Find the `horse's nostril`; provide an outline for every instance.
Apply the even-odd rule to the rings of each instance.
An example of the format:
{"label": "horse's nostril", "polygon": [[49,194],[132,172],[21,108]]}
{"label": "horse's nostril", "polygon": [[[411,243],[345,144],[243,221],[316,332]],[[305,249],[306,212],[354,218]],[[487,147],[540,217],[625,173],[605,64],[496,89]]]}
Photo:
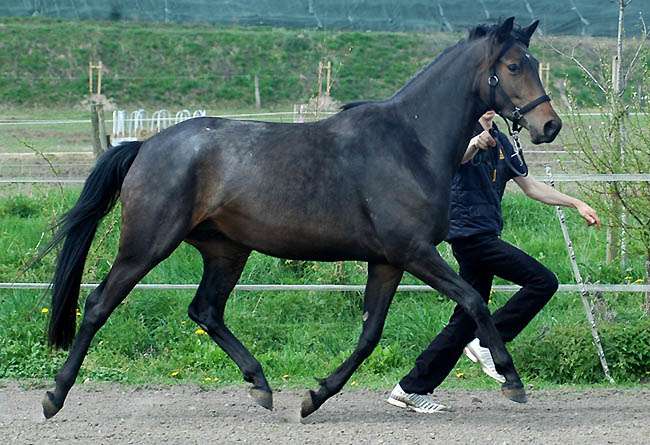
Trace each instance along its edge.
{"label": "horse's nostril", "polygon": [[559,119],[557,120],[554,119],[547,122],[544,126],[544,136],[552,141],[557,135],[562,127],[562,123]]}

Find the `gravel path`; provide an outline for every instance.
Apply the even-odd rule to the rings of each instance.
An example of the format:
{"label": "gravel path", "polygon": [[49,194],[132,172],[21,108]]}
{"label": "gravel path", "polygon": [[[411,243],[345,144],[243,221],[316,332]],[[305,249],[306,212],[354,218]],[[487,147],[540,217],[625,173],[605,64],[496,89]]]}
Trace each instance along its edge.
{"label": "gravel path", "polygon": [[621,389],[617,388],[528,390],[529,403],[520,405],[503,398],[498,390],[484,391],[441,390],[436,392],[436,399],[452,406],[455,412],[430,415],[418,414],[393,407],[384,402],[390,391],[345,390],[325,403],[318,411],[301,421],[298,414],[303,392],[296,389],[277,390],[274,394],[274,411],[268,411],[254,404],[244,387],[229,387],[208,390],[193,386],[138,388],[107,384],[76,385],[72,390],[63,409],[52,420],[43,420],[40,402],[45,389],[25,389],[13,382],[6,382],[0,390],[0,444],[143,444],[272,443],[363,444],[399,443],[526,444],[650,444],[650,388]]}

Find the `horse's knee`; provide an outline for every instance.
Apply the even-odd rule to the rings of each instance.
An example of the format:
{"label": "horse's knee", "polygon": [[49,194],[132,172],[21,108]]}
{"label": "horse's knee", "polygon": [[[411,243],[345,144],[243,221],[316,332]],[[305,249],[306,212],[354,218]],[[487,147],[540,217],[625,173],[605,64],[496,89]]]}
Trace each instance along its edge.
{"label": "horse's knee", "polygon": [[468,293],[464,302],[463,306],[463,310],[474,320],[479,324],[483,320],[489,317],[490,313],[486,303],[478,293],[472,289],[472,292]]}

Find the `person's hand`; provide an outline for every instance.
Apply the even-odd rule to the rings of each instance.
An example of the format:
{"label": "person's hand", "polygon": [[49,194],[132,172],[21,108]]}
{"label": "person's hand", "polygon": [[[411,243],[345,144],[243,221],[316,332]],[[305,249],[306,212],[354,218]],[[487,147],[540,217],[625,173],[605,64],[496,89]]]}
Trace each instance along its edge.
{"label": "person's hand", "polygon": [[479,149],[483,150],[487,150],[491,146],[496,146],[496,142],[487,130],[485,130],[478,135],[471,139],[461,162],[462,165],[470,161],[477,154]]}
{"label": "person's hand", "polygon": [[591,207],[585,203],[580,200],[576,206],[576,207],[580,215],[584,218],[587,223],[587,226],[597,225],[597,227],[599,230],[601,226],[601,222],[598,216],[596,211]]}
{"label": "person's hand", "polygon": [[490,147],[496,146],[496,142],[490,134],[488,130],[485,130],[474,138],[474,144],[478,149],[486,150]]}

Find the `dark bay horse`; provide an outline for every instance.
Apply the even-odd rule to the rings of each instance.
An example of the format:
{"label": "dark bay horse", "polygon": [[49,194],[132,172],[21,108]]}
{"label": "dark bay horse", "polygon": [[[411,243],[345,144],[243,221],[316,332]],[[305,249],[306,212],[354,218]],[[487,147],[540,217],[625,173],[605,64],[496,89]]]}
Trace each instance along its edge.
{"label": "dark bay horse", "polygon": [[[238,365],[256,403],[271,410],[273,396],[260,364],[224,324],[224,306],[252,250],[283,258],[321,261],[356,260],[368,262],[368,277],[364,299],[362,331],[355,352],[328,377],[320,380],[318,391],[308,391],[302,403],[302,417],[312,413],[341,388],[378,343],[392,298],[405,270],[460,304],[482,330],[499,372],[507,378],[501,389],[509,399],[525,403],[527,394],[481,296],[452,270],[435,250],[449,229],[450,186],[478,118],[490,107],[529,130],[533,144],[553,141],[562,126],[537,76],[537,63],[527,49],[537,22],[526,28],[514,28],[512,17],[497,26],[480,26],[437,58],[388,100],[349,107],[332,117],[315,123],[289,124],[197,118],[175,125],[143,142],[128,142],[106,152],[88,177],[78,202],[59,222],[59,230],[45,252],[65,239],[54,275],[49,340],[54,347],[71,347],[67,360],[55,377],[56,387],[43,398],[44,417],[51,418],[61,409],[95,334],[141,278],[185,241],[198,249],[204,259],[204,274],[187,312]],[[99,221],[120,198],[122,205],[122,225],[118,254],[108,275],[88,297],[81,325],[75,337],[75,316],[83,267]]]}

